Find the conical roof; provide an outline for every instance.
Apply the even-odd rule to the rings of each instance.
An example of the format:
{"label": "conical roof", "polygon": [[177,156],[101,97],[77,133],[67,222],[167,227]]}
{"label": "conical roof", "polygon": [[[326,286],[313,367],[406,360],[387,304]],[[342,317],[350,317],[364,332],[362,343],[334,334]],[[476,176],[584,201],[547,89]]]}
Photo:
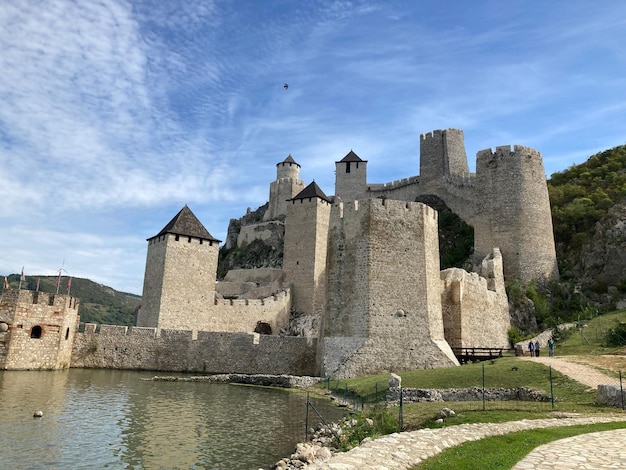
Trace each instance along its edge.
{"label": "conical roof", "polygon": [[331,203],[330,199],[326,196],[319,186],[313,181],[307,186],[299,193],[290,200],[307,199],[316,197]]}
{"label": "conical roof", "polygon": [[283,162],[281,162],[277,163],[277,166],[285,163],[294,164],[300,167],[300,165],[295,161],[291,155],[290,153],[285,159]]}
{"label": "conical roof", "polygon": [[209,241],[222,242],[214,238],[206,229],[189,208],[186,204],[173,219],[155,236],[148,239],[156,238],[169,233],[177,235],[188,236]]}

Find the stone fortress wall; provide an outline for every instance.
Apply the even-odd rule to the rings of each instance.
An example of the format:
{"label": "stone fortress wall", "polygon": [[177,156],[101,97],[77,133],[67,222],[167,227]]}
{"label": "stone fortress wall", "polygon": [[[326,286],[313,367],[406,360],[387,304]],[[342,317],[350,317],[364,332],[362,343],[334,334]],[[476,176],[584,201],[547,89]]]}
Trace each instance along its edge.
{"label": "stone fortress wall", "polygon": [[196,331],[102,325],[86,324],[83,332],[76,333],[73,349],[71,366],[81,368],[102,368],[204,373],[219,373],[317,375],[319,369],[314,361],[318,341],[313,338],[287,337],[254,333],[232,333],[216,331]]}
{"label": "stone fortress wall", "polygon": [[77,298],[67,295],[12,289],[5,289],[0,299],[0,369],[58,369],[70,367],[72,348],[79,322],[78,310],[79,303]]}
{"label": "stone fortress wall", "polygon": [[[478,153],[476,174],[469,173],[461,130],[449,129],[421,135],[420,175],[381,185],[367,184],[366,163],[352,151],[336,164],[335,198],[328,198],[314,182],[304,188],[299,176],[300,167],[291,156],[277,165],[277,180],[270,186],[270,200],[262,223],[248,225],[244,236],[264,238],[268,223],[284,222],[284,252],[282,273],[240,270],[221,286],[216,281],[218,243],[186,207],[157,235],[149,239],[142,305],[135,328],[87,326],[73,341],[72,366],[186,371],[324,375],[344,377],[385,371],[458,365],[452,347],[508,347],[509,316],[503,280],[510,275],[524,280],[558,275],[545,176],[539,152],[523,147],[500,147]],[[424,195],[436,195],[475,229],[475,273],[456,268],[440,272],[436,211],[415,200]],[[320,318],[320,338],[276,336],[288,324],[291,308]]]}

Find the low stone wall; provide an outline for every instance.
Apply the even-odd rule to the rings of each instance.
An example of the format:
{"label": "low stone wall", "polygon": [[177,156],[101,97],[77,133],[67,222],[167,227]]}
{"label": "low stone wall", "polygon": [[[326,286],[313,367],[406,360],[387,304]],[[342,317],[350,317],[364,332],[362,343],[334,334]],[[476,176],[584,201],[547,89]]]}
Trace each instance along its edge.
{"label": "low stone wall", "polygon": [[314,385],[320,382],[320,377],[284,375],[276,375],[260,374],[256,375],[240,374],[218,374],[214,375],[208,375],[187,377],[167,376],[156,376],[151,379],[144,380],[159,381],[194,382],[223,383],[231,383],[262,386],[286,388],[296,388],[305,389]]}
{"label": "low stone wall", "polygon": [[311,338],[265,335],[249,333],[199,332],[101,325],[98,333],[94,324],[85,324],[85,332],[78,332],[73,346],[71,368],[99,368],[185,372],[197,372],[211,374],[231,373],[246,374],[264,374],[310,376],[319,376],[319,368],[316,362],[317,340]]}
{"label": "low stone wall", "polygon": [[626,402],[626,393],[620,386],[612,385],[598,385],[596,396],[596,403],[601,405],[618,407],[624,409]]}
{"label": "low stone wall", "polygon": [[[404,403],[421,402],[450,402],[473,401],[483,401],[483,389],[479,387],[475,387],[459,389],[428,389],[406,388],[393,387],[389,389],[387,393],[387,402],[399,402],[400,398],[400,393],[402,390],[402,398]],[[484,399],[490,401],[502,401],[509,400],[530,401],[543,402],[551,399],[542,392],[522,387],[514,389],[488,388],[484,388]]]}

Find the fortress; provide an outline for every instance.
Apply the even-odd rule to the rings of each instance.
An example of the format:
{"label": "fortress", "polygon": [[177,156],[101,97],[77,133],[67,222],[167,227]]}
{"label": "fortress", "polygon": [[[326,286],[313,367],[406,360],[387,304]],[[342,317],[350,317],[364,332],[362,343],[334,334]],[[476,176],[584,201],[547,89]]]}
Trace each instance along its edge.
{"label": "fortress", "polygon": [[[523,281],[558,276],[546,179],[540,152],[523,146],[490,148],[476,154],[476,172],[470,174],[461,129],[436,130],[420,137],[420,175],[384,184],[367,183],[367,162],[351,151],[335,165],[335,195],[328,198],[315,182],[306,185],[300,178],[300,165],[290,156],[277,164],[277,179],[270,184],[269,201],[263,219],[227,235],[226,248],[243,247],[255,240],[278,240],[283,246],[282,269],[230,270],[224,281],[216,282],[219,245],[186,205],[148,244],[142,304],[135,327],[85,325],[84,330],[76,331],[77,313],[73,310],[20,320],[20,315],[41,304],[27,291],[6,291],[0,303],[0,368],[34,368],[34,362],[18,362],[11,351],[15,342],[33,342],[33,328],[42,328],[41,338],[54,335],[55,324],[73,346],[70,366],[182,371],[314,375],[345,377],[393,371],[459,365],[454,348],[481,347],[508,348],[509,308],[503,280],[514,277]],[[474,229],[473,272],[454,267],[440,271],[437,211],[419,201],[437,198]],[[309,318],[313,327],[297,335],[285,335],[294,311]],[[41,368],[65,368],[70,361],[58,346],[55,360],[39,361]],[[49,304],[77,305],[72,297],[50,296]],[[63,344],[62,335],[54,344]]]}

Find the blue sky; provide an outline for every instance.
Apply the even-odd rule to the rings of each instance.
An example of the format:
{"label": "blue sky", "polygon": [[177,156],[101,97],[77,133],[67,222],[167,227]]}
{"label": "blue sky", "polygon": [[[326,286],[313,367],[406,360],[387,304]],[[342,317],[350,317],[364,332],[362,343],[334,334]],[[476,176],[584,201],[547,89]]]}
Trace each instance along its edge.
{"label": "blue sky", "polygon": [[526,145],[542,152],[547,176],[626,140],[626,1],[541,1],[257,0],[215,1],[22,0],[0,3],[0,275],[19,273],[23,265],[26,275],[54,275],[61,266],[74,277],[85,277],[120,290],[141,294],[148,238],[155,235],[186,203],[214,237],[224,240],[229,221],[267,202],[270,182],[276,178],[276,164],[290,154],[302,165],[301,177],[307,184],[314,179],[329,196],[334,192],[334,163],[353,150],[368,163],[368,182],[379,183],[419,174],[419,134],[436,129],[463,128],[471,170],[478,150],[508,144]]}

